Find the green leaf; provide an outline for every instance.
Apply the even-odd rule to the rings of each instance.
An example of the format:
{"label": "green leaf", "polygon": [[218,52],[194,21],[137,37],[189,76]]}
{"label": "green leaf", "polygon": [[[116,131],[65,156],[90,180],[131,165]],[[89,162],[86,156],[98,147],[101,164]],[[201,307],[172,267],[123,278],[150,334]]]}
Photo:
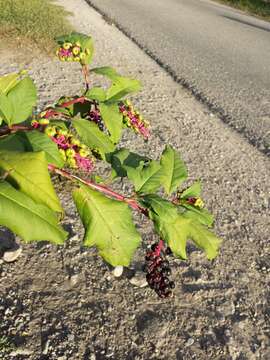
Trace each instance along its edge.
{"label": "green leaf", "polygon": [[30,151],[37,152],[44,151],[46,156],[47,162],[61,168],[64,166],[64,162],[59,153],[57,145],[45,134],[40,132],[41,131],[33,131],[29,132],[20,132],[20,135],[19,133],[21,139],[25,144],[26,151]]}
{"label": "green leaf", "polygon": [[141,90],[141,83],[137,80],[122,76],[116,72],[113,68],[109,67],[101,67],[97,68],[91,69],[91,72],[108,77],[113,83],[111,87],[107,90],[107,97],[106,101],[111,102],[115,102],[120,100],[121,98],[130,93],[136,92],[140,90]]}
{"label": "green leaf", "polygon": [[161,185],[162,174],[161,167],[158,161],[153,160],[146,164],[142,161],[139,167],[135,168],[128,166],[124,166],[127,172],[128,179],[134,184],[135,190],[137,192],[146,194],[155,192]]}
{"label": "green leaf", "polygon": [[19,132],[14,133],[16,134],[12,134],[7,136],[2,139],[0,137],[0,150],[14,151],[21,152],[26,151],[26,147],[19,134]]}
{"label": "green leaf", "polygon": [[128,94],[136,92],[140,90],[141,90],[141,84],[138,80],[132,79],[125,77],[119,77],[112,85],[107,91],[107,97],[106,101],[110,102],[114,102],[118,101]]}
{"label": "green leaf", "polygon": [[111,67],[105,66],[107,67],[100,67],[91,69],[90,71],[95,73],[99,75],[102,75],[107,77],[114,82],[118,80],[121,75],[116,72],[116,70]]}
{"label": "green leaf", "polygon": [[84,244],[87,246],[96,246],[99,250],[99,254],[109,263],[114,266],[121,265],[128,266],[136,249],[141,242],[141,238],[133,224],[131,212],[127,204],[110,199],[99,193],[85,186],[82,186],[73,192],[73,197],[85,229]]}
{"label": "green leaf", "polygon": [[48,171],[48,166],[44,152],[26,153],[12,152],[0,150],[0,169],[1,169],[9,173],[7,180],[22,192],[32,198],[35,202],[43,204],[55,211],[59,212],[63,212],[61,205],[53,187],[51,181]]}
{"label": "green leaf", "polygon": [[49,241],[55,244],[62,244],[65,240],[68,234],[57,224],[57,218],[54,212],[47,207],[43,205],[35,203],[31,198],[14,188],[6,181],[2,181],[0,184],[0,225],[5,226],[18,235],[26,241],[40,241],[44,240]]}
{"label": "green leaf", "polygon": [[99,106],[101,114],[101,116],[107,128],[110,133],[111,141],[112,139],[113,143],[118,143],[121,136],[122,128],[122,123],[123,117],[119,110],[119,108],[117,104],[111,104],[109,105],[102,103]]}
{"label": "green leaf", "polygon": [[96,100],[100,102],[102,102],[106,100],[106,93],[103,88],[99,87],[94,87],[92,88],[86,92],[84,96],[88,99],[92,100]]}
{"label": "green leaf", "polygon": [[110,163],[112,167],[113,171],[113,178],[118,177],[126,177],[127,175],[126,166],[129,167],[135,168],[139,167],[142,161],[145,165],[149,160],[147,158],[135,153],[129,151],[128,149],[123,148],[112,152],[114,153],[107,154],[106,159],[106,161]]}
{"label": "green leaf", "polygon": [[162,171],[163,173],[162,179],[162,183],[168,195],[175,191],[180,184],[187,179],[187,171],[186,167],[184,163],[181,159],[179,155],[172,147],[167,145],[162,155],[161,160]]}
{"label": "green leaf", "polygon": [[0,77],[0,92],[7,94],[18,82],[19,76],[20,78],[21,73],[11,73]]}
{"label": "green leaf", "polygon": [[177,207],[171,203],[155,195],[150,195],[141,199],[141,202],[148,207],[150,218],[154,221],[155,229],[164,241],[165,240],[175,255],[185,259],[187,258],[186,251],[186,244],[188,239],[192,240],[198,247],[204,250],[209,260],[216,257],[221,243],[221,240],[213,233],[208,230],[206,226],[191,218],[185,213],[181,214],[177,212]]}
{"label": "green leaf", "polygon": [[3,120],[8,124],[12,123],[11,122],[13,111],[13,107],[12,103],[5,94],[1,93],[3,94],[0,93],[0,116],[2,120],[3,122]]}
{"label": "green leaf", "polygon": [[20,123],[26,120],[32,113],[33,107],[35,106],[37,98],[37,93],[35,85],[30,77],[26,77],[17,83],[18,84],[10,90],[7,96],[13,107],[13,111],[11,119],[8,120],[8,125],[13,124]]}
{"label": "green leaf", "polygon": [[201,191],[201,185],[200,181],[195,181],[191,186],[184,190],[181,194],[181,199],[187,199],[193,197],[198,198],[196,197],[200,197]]}
{"label": "green leaf", "polygon": [[210,227],[213,225],[214,219],[213,215],[210,213],[205,209],[200,209],[192,205],[188,204],[181,204],[181,206],[185,208],[187,211],[185,212],[185,216],[189,218],[191,218],[201,223]]}
{"label": "green leaf", "polygon": [[115,148],[115,146],[111,141],[108,136],[103,133],[98,127],[95,123],[83,119],[79,119],[75,118],[73,122],[73,125],[76,130],[78,134],[82,139],[85,144],[90,148],[95,148],[99,150],[103,159],[106,159],[105,154],[108,153],[113,152]]}

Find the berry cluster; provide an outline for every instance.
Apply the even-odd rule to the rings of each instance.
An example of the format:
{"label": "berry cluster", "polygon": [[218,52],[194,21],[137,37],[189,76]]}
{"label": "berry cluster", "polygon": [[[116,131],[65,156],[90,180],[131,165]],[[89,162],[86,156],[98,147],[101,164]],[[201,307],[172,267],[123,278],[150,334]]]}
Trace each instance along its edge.
{"label": "berry cluster", "polygon": [[95,122],[98,126],[101,131],[105,130],[104,129],[104,124],[101,116],[100,111],[98,107],[96,102],[94,102],[91,106],[91,108],[87,115],[87,118],[91,121]]}
{"label": "berry cluster", "polygon": [[172,290],[175,286],[174,282],[169,280],[169,276],[171,275],[171,271],[168,260],[166,260],[166,255],[172,254],[170,248],[164,249],[164,244],[162,240],[158,243],[156,243],[151,246],[151,250],[147,252],[145,258],[146,262],[144,270],[147,274],[146,279],[150,287],[150,288],[154,289],[158,296],[162,298],[166,298],[172,296]]}
{"label": "berry cluster", "polygon": [[186,202],[189,204],[201,209],[202,208],[204,207],[204,203],[202,199],[200,198],[195,197],[191,197],[187,199],[186,198]]}
{"label": "berry cluster", "polygon": [[82,48],[80,42],[75,42],[77,43],[73,44],[69,42],[65,42],[56,52],[56,54],[62,62],[63,61],[68,61],[83,62],[90,53],[90,51],[87,47],[84,51]]}
{"label": "berry cluster", "polygon": [[89,158],[90,152],[87,146],[83,144],[77,139],[74,136],[71,132],[66,129],[56,126],[48,125],[50,120],[46,119],[40,119],[39,121],[35,120],[32,121],[32,126],[36,129],[44,129],[44,131],[51,139],[51,140],[57,144],[60,154],[64,161],[72,168],[78,168],[84,171],[91,172],[94,167],[93,159]]}
{"label": "berry cluster", "polygon": [[134,108],[130,101],[126,100],[124,102],[120,102],[119,105],[119,109],[120,111],[123,115],[123,120],[124,124],[128,127],[131,127],[136,133],[140,133],[146,139],[148,139],[150,135],[148,127],[149,127],[149,123],[145,120],[143,118]]}

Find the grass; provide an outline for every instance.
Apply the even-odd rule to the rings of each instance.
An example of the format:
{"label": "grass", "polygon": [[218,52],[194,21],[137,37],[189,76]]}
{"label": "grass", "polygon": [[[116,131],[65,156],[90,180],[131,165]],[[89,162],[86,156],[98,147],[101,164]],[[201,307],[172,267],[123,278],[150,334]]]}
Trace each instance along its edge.
{"label": "grass", "polygon": [[53,39],[56,36],[62,35],[71,31],[71,26],[67,19],[70,14],[61,7],[57,5],[51,0],[0,0],[0,42],[9,48],[11,44],[14,49],[14,45],[22,47],[36,47],[47,52],[51,52],[54,47]]}
{"label": "grass", "polygon": [[13,344],[10,341],[6,336],[0,336],[0,354],[7,353],[11,352],[14,348]]}
{"label": "grass", "polygon": [[257,16],[266,20],[270,21],[270,5],[269,1],[268,3],[262,0],[218,0],[218,2],[224,3],[228,5],[230,5],[241,10],[243,10],[249,13]]}

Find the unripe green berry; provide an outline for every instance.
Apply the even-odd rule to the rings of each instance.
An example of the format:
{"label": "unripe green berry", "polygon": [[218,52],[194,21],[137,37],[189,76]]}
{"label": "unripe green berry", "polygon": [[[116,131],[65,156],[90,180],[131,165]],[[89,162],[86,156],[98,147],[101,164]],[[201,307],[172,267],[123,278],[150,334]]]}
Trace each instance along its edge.
{"label": "unripe green berry", "polygon": [[76,146],[80,146],[81,144],[80,140],[76,139],[77,138],[72,138],[71,140],[71,144]]}
{"label": "unripe green berry", "polygon": [[40,125],[48,125],[49,123],[49,119],[47,119],[43,118],[45,119],[40,119],[39,122]]}
{"label": "unripe green berry", "polygon": [[48,126],[45,128],[45,132],[48,136],[52,137],[56,134],[56,130],[54,126]]}
{"label": "unripe green berry", "polygon": [[66,50],[71,49],[69,48],[73,45],[71,43],[67,42],[63,44],[63,48]]}
{"label": "unripe green berry", "polygon": [[71,149],[67,149],[66,152],[66,156],[70,158],[73,158],[76,153],[75,150],[74,150],[70,148]]}
{"label": "unripe green berry", "polygon": [[82,149],[79,151],[79,155],[82,157],[86,157],[89,156],[90,152],[86,150]]}

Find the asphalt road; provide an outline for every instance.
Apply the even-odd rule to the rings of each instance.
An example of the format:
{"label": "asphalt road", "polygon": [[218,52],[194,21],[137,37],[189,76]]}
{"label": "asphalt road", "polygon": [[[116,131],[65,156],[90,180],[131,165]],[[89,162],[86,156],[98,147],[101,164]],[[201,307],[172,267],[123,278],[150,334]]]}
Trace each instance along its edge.
{"label": "asphalt road", "polygon": [[94,7],[102,13],[108,21],[114,23],[130,37],[172,75],[174,79],[191,90],[196,97],[207,105],[210,111],[218,112],[221,118],[265,154],[270,154],[270,24],[232,9],[207,0],[86,0]]}

